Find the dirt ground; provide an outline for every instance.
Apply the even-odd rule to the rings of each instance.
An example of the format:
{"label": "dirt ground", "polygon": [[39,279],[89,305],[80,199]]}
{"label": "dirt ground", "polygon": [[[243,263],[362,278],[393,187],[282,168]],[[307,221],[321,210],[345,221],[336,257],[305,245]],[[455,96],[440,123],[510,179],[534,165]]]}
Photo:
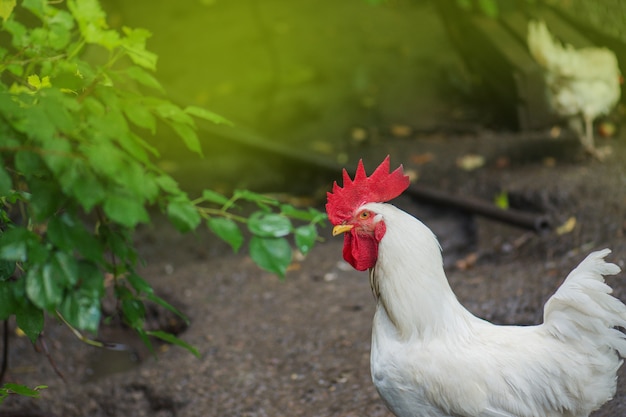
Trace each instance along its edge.
{"label": "dirt ground", "polygon": [[[29,385],[48,385],[39,399],[12,397],[3,404],[0,417],[225,416],[281,416],[390,417],[369,379],[370,324],[375,308],[366,273],[355,272],[341,258],[342,239],[332,238],[328,227],[323,232],[324,240],[304,259],[295,260],[284,282],[258,269],[246,255],[232,254],[227,247],[205,232],[183,237],[157,217],[155,226],[138,231],[137,246],[147,264],[142,272],[160,294],[189,316],[191,325],[178,335],[199,349],[199,359],[179,348],[161,345],[155,358],[127,330],[114,326],[103,326],[101,339],[128,344],[129,351],[100,350],[82,344],[64,327],[49,318],[45,331],[46,348],[67,382],[63,382],[42,352],[36,352],[25,337],[17,336],[13,322],[10,337],[10,367],[7,380]],[[462,303],[478,316],[502,324],[531,324],[541,322],[543,303],[590,250],[612,247],[610,260],[626,268],[626,132],[599,144],[612,146],[614,155],[602,163],[584,156],[577,141],[565,135],[554,140],[547,131],[526,134],[487,130],[481,123],[483,110],[454,101],[435,83],[435,72],[454,61],[440,56],[433,61],[425,33],[403,40],[410,50],[380,41],[380,53],[388,51],[387,62],[405,56],[402,67],[386,68],[376,83],[379,109],[339,115],[340,123],[332,120],[340,109],[332,107],[310,125],[339,124],[343,139],[330,145],[331,154],[342,153],[352,168],[362,156],[370,169],[390,153],[393,166],[400,163],[419,177],[417,182],[452,194],[490,200],[505,191],[512,208],[549,216],[551,231],[535,233],[448,208],[437,207],[403,196],[393,202],[423,220],[441,239],[449,281]],[[626,416],[626,377],[621,378],[616,398],[593,416]],[[320,135],[307,125],[300,131],[293,124],[281,134],[330,142],[334,134]],[[181,324],[160,310],[153,310],[151,325],[180,332]],[[429,26],[406,25],[426,32],[445,43],[441,26],[428,14]],[[470,153],[484,157],[484,165],[468,172],[457,163]],[[609,280],[617,296],[626,301],[626,273]],[[306,92],[329,87],[323,81],[345,82],[328,76],[316,77]],[[368,140],[363,142],[346,126],[365,127]],[[458,133],[459,120],[474,123],[470,133]],[[407,73],[406,66],[419,63],[420,73]],[[394,11],[392,25],[401,20],[404,11]],[[557,234],[557,227],[569,224],[573,228]],[[394,81],[392,91],[385,90],[385,79]],[[411,79],[410,85],[394,79],[397,75]],[[352,21],[333,17],[339,27]],[[422,126],[439,126],[445,129],[423,130]],[[323,209],[324,200],[318,199],[313,203]],[[309,190],[312,196],[318,195],[317,185]],[[402,134],[402,126],[410,127],[407,137]],[[362,4],[353,1],[355,10]],[[186,44],[185,50],[198,45]],[[118,2],[130,6],[136,2]]]}
{"label": "dirt ground", "polygon": [[[259,270],[247,256],[233,255],[208,235],[180,236],[163,224],[140,232],[137,243],[148,266],[142,271],[160,293],[182,309],[191,319],[191,325],[180,336],[200,349],[200,359],[178,348],[161,347],[157,358],[146,354],[137,342],[119,330],[104,328],[103,337],[136,346],[136,353],[103,351],[80,344],[67,330],[50,320],[45,328],[49,351],[68,382],[63,383],[42,354],[35,352],[26,340],[11,333],[11,365],[9,380],[27,384],[48,384],[40,399],[11,398],[3,406],[5,410],[20,410],[12,416],[306,416],[389,416],[369,378],[370,325],[374,307],[366,273],[357,273],[341,260],[341,239],[333,239],[326,228],[324,239],[304,260],[295,261],[285,281]],[[402,196],[395,203],[426,221],[441,238],[450,282],[461,301],[475,314],[495,322],[528,324],[540,321],[542,305],[566,275],[591,249],[612,247],[611,261],[626,266],[626,199],[625,138],[613,140],[614,156],[603,163],[584,158],[575,140],[557,139],[561,153],[524,159],[515,155],[538,155],[552,140],[486,133],[473,137],[430,137],[408,141],[392,139],[367,151],[380,156],[390,151],[394,162],[438,178],[437,186],[459,194],[488,198],[497,190],[507,190],[516,208],[546,213],[556,227],[572,216],[578,221],[571,232],[559,235],[553,231],[541,234],[418,203]],[[488,158],[485,166],[469,173],[456,167],[457,154],[479,151]],[[620,381],[618,396],[596,416],[621,416],[626,410],[626,378]],[[626,300],[626,283],[623,275],[609,279],[619,297]],[[478,261],[470,268],[459,268],[454,261],[476,253]],[[415,155],[431,152],[435,161],[417,166]],[[512,162],[501,167],[506,156]]]}

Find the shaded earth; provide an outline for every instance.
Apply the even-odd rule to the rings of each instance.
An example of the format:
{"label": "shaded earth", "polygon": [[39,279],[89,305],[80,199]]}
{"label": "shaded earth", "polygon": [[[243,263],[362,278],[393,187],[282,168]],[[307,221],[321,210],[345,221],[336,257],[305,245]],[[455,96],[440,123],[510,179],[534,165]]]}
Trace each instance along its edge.
{"label": "shaded earth", "polygon": [[[374,305],[366,273],[356,272],[341,260],[341,239],[331,238],[329,228],[322,231],[324,239],[305,259],[295,260],[284,281],[258,269],[247,256],[232,254],[226,246],[204,231],[182,237],[157,216],[152,227],[141,229],[136,236],[137,246],[147,266],[141,271],[160,294],[191,318],[188,328],[161,310],[150,309],[150,326],[178,332],[181,338],[199,348],[199,358],[179,348],[158,344],[156,356],[150,355],[134,335],[117,325],[103,325],[101,339],[126,344],[127,351],[100,350],[81,343],[63,326],[49,318],[44,337],[48,353],[67,382],[59,377],[43,352],[36,352],[25,337],[20,337],[11,322],[9,380],[31,386],[48,385],[39,399],[11,397],[3,404],[0,416],[91,417],[118,416],[273,416],[391,416],[377,395],[369,376],[370,331]],[[448,277],[460,301],[476,315],[501,324],[531,324],[541,322],[543,303],[590,250],[612,247],[610,260],[625,268],[626,260],[626,133],[599,142],[613,147],[613,156],[603,163],[585,157],[577,140],[564,135],[554,140],[548,132],[519,134],[484,129],[482,109],[451,98],[437,73],[444,66],[454,66],[455,59],[435,51],[446,38],[431,9],[426,26],[405,24],[410,31],[419,26],[419,33],[396,44],[383,37],[372,36],[386,62],[402,59],[402,65],[362,70],[359,77],[376,80],[355,86],[352,101],[368,104],[336,117],[342,106],[328,108],[307,126],[298,127],[308,113],[289,104],[294,109],[279,136],[300,138],[307,153],[327,143],[328,156],[342,154],[347,168],[363,157],[369,170],[390,153],[393,165],[401,163],[418,177],[417,182],[453,194],[491,201],[504,191],[512,208],[548,216],[552,230],[542,233],[524,230],[456,210],[428,205],[403,195],[393,203],[422,219],[441,239]],[[331,76],[316,76],[317,69],[286,96],[307,98],[323,88],[334,91],[345,80]],[[617,397],[594,416],[626,416],[626,377],[619,381]],[[485,163],[470,172],[457,165],[468,154],[482,155]],[[625,273],[609,279],[617,296],[626,301]],[[392,25],[402,20],[404,9],[387,12]],[[324,209],[316,185],[308,191],[319,208]],[[347,46],[345,55],[365,56],[364,49]],[[470,134],[459,133],[458,125],[471,120]],[[361,36],[377,24],[354,17],[368,27],[357,32]],[[353,23],[333,16],[334,28]],[[318,133],[323,125],[336,125],[336,131]],[[222,112],[238,107],[225,99]],[[360,10],[361,2],[350,2],[349,11]],[[364,128],[366,140],[361,140],[361,132],[350,127]],[[307,13],[327,13],[313,6]],[[438,40],[435,48],[424,31]],[[180,54],[198,44],[185,44]],[[293,33],[303,27],[292,21]],[[372,95],[378,107],[368,107]],[[332,63],[339,50],[325,60]],[[426,125],[443,129],[422,129]],[[206,24],[199,17],[195,24]]]}
{"label": "shaded earth", "polygon": [[[12,414],[8,415],[115,416],[389,416],[371,384],[369,372],[370,329],[374,306],[366,273],[355,272],[341,260],[341,239],[331,239],[328,228],[323,231],[325,239],[305,259],[294,262],[284,282],[258,269],[247,256],[234,255],[209,235],[181,236],[158,221],[156,227],[139,231],[137,244],[148,265],[142,272],[160,293],[190,316],[191,325],[179,336],[199,349],[199,359],[177,347],[162,346],[156,358],[143,352],[139,344],[121,330],[104,326],[102,337],[136,345],[136,352],[110,352],[87,347],[51,319],[47,324],[45,336],[50,354],[68,382],[64,384],[42,354],[34,351],[26,339],[11,332],[10,380],[30,385],[48,384],[40,399],[10,398],[2,408],[6,410],[32,410],[42,414]],[[612,247],[611,261],[626,266],[626,200],[625,137],[612,141],[614,156],[603,164],[583,157],[576,140],[535,138],[487,133],[471,137],[431,137],[408,140],[393,139],[367,149],[368,155],[392,153],[394,162],[424,173],[434,185],[458,194],[490,199],[498,190],[506,190],[517,208],[546,213],[556,227],[575,217],[577,225],[567,233],[548,232],[539,234],[457,212],[421,204],[404,196],[394,203],[424,220],[441,237],[449,279],[460,300],[475,314],[498,323],[532,324],[541,320],[542,306],[572,268],[591,250]],[[621,416],[626,410],[626,378],[620,381],[617,397],[596,416]],[[468,172],[456,168],[456,156],[478,151],[487,158],[484,167]],[[626,298],[626,282],[623,275],[610,281],[619,297]],[[414,162],[427,151],[434,160],[421,166]],[[473,253],[478,259],[468,265],[457,264]],[[546,144],[558,144],[559,154],[553,153]],[[507,156],[511,162],[502,167]]]}

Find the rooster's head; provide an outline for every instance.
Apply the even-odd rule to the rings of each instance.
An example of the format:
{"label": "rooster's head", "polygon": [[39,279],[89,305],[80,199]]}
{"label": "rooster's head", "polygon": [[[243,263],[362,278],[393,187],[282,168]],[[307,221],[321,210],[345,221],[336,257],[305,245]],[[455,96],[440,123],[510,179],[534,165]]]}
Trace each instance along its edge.
{"label": "rooster's head", "polygon": [[386,202],[400,195],[409,185],[409,177],[404,175],[402,165],[392,172],[389,172],[390,168],[389,155],[368,178],[366,174],[362,160],[359,161],[354,179],[351,179],[347,171],[343,169],[343,188],[334,183],[332,192],[327,193],[327,200],[326,209],[329,219],[333,225],[333,235],[345,233],[343,253],[344,259],[356,269],[362,271],[373,267],[376,263],[378,251],[378,244],[384,235],[386,228],[381,216],[363,207],[366,203],[379,203]]}

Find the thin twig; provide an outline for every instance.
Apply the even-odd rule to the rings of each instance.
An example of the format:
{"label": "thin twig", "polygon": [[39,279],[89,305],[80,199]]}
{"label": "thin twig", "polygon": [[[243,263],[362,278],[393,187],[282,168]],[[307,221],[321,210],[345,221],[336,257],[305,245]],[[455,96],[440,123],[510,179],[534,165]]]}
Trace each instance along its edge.
{"label": "thin twig", "polygon": [[43,332],[39,337],[38,340],[42,350],[49,362],[55,372],[63,381],[63,382],[67,384],[67,381],[62,372],[61,372],[49,351]]}

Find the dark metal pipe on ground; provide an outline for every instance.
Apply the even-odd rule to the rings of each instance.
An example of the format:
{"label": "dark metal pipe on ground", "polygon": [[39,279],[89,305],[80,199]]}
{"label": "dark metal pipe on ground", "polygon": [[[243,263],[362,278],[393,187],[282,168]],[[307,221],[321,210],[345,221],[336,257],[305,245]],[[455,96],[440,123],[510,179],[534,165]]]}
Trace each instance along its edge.
{"label": "dark metal pipe on ground", "polygon": [[[547,216],[514,209],[503,209],[489,202],[475,198],[454,195],[419,184],[411,184],[406,192],[416,200],[426,203],[446,206],[518,227],[544,233],[552,228]],[[209,123],[200,121],[198,126],[211,135],[221,136],[239,144],[273,154],[298,163],[318,170],[333,173],[339,175],[343,168],[335,162],[321,156],[304,152],[279,144],[271,142],[262,136],[251,131],[235,127],[219,126]]]}
{"label": "dark metal pipe on ground", "polygon": [[416,199],[425,202],[450,207],[515,226],[539,232],[545,232],[551,229],[550,221],[547,216],[535,214],[515,209],[503,209],[489,202],[477,198],[457,196],[417,184],[411,184],[406,192]]}

